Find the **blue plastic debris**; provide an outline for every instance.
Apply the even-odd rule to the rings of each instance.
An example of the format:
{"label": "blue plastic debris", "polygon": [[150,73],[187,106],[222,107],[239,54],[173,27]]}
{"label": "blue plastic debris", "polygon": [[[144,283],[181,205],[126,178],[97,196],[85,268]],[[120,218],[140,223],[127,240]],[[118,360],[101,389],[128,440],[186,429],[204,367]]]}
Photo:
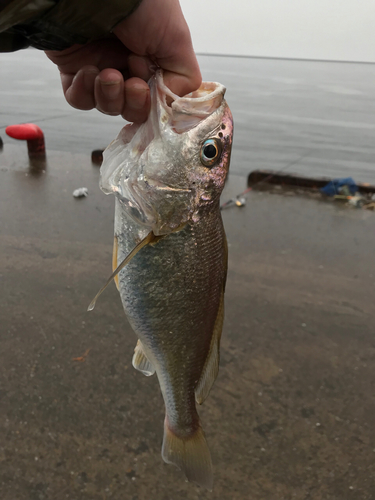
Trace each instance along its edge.
{"label": "blue plastic debris", "polygon": [[328,196],[333,196],[341,193],[341,187],[348,186],[350,192],[353,196],[358,190],[358,187],[353,179],[350,177],[348,178],[344,178],[334,179],[321,189],[322,193]]}

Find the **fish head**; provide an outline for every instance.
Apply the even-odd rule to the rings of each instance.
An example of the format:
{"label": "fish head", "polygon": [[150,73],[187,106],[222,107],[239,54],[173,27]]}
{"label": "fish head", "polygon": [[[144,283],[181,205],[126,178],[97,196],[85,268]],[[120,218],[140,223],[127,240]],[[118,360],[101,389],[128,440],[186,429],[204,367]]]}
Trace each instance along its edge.
{"label": "fish head", "polygon": [[147,121],[143,125],[133,124],[124,127],[117,138],[104,152],[101,170],[101,188],[106,194],[114,193],[129,216],[139,224],[153,231],[155,235],[164,235],[180,229],[187,223],[198,221],[207,210],[217,207],[229,168],[233,131],[233,122],[230,110],[224,98],[225,86],[214,82],[204,82],[198,90],[183,97],[176,96],[164,83],[162,70],[158,70],[149,82],[151,93],[151,110]]}

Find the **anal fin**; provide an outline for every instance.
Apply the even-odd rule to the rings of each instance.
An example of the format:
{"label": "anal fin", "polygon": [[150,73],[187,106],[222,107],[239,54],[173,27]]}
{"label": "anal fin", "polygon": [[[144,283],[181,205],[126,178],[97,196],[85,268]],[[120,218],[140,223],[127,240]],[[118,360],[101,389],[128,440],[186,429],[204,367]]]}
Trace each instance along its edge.
{"label": "anal fin", "polygon": [[198,404],[202,404],[208,396],[214,382],[218,374],[220,357],[220,342],[224,318],[224,292],[223,290],[221,297],[218,311],[214,327],[213,335],[211,341],[210,349],[203,369],[201,377],[195,389],[195,399]]}
{"label": "anal fin", "polygon": [[143,345],[139,339],[135,348],[134,353],[132,360],[132,364],[134,368],[143,373],[144,375],[149,376],[153,375],[155,373],[155,369],[150,361],[149,361],[144,352]]}

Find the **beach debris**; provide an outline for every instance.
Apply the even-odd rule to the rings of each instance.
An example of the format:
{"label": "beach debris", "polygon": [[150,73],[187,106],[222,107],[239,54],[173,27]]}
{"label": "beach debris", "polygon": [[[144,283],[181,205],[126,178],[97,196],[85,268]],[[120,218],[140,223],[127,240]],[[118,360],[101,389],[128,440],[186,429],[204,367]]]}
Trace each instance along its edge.
{"label": "beach debris", "polygon": [[[255,170],[248,175],[248,190],[252,189],[257,190],[259,195],[265,189],[272,194],[278,193],[288,197],[294,194],[306,196],[312,198],[321,198],[322,196],[345,204],[349,207],[364,208],[371,210],[375,210],[375,186],[368,183],[356,183],[352,177],[334,179],[305,177],[298,174],[286,174],[281,170],[276,172],[265,170]],[[236,205],[235,200],[247,192],[246,190],[232,199],[221,205],[221,209]]]}
{"label": "beach debris", "polygon": [[82,356],[72,358],[72,361],[83,362],[87,359],[86,358],[88,355],[91,349],[90,347],[89,349],[88,349],[84,352]]}
{"label": "beach debris", "polygon": [[89,196],[88,195],[88,188],[84,187],[80,187],[73,191],[73,196],[76,198],[80,198]]}
{"label": "beach debris", "polygon": [[91,154],[91,159],[92,163],[100,167],[103,161],[103,155],[104,149],[96,149],[98,150],[93,150]]}
{"label": "beach debris", "polygon": [[[284,168],[278,171],[264,170],[253,170],[248,176],[247,185],[257,189],[264,188],[268,185],[274,185],[274,189],[278,189],[288,187],[294,187],[305,190],[320,192],[321,188],[325,187],[332,182],[331,178],[322,177],[316,178],[310,177],[306,177],[296,173],[285,173]],[[375,186],[368,183],[361,183],[357,182],[357,191],[364,195],[371,195],[375,194]]]}
{"label": "beach debris", "polygon": [[25,123],[23,124],[11,125],[7,127],[5,131],[8,136],[18,140],[27,140],[28,154],[31,157],[45,157],[45,143],[44,136],[43,132],[41,128],[35,124],[31,123]]}
{"label": "beach debris", "polygon": [[347,203],[347,204],[356,208],[361,208],[368,205],[371,201],[374,195],[365,195],[360,193],[357,185],[353,179],[350,177],[348,178],[335,179],[331,181],[324,187],[321,190],[322,193],[328,196],[333,196],[335,201],[339,201]]}
{"label": "beach debris", "polygon": [[232,206],[242,207],[246,205],[246,198],[243,196],[252,190],[252,187],[249,187],[241,193],[239,194],[235,197],[227,201],[220,206],[220,210],[231,207]]}
{"label": "beach debris", "polygon": [[354,180],[350,177],[346,178],[342,178],[334,179],[327,183],[321,190],[322,193],[328,196],[343,195],[348,196],[355,195],[358,191],[358,187]]}
{"label": "beach debris", "polygon": [[242,207],[246,205],[246,199],[243,197],[237,197],[235,200],[235,202],[236,206],[241,207]]}
{"label": "beach debris", "polygon": [[350,196],[348,197],[348,201],[349,205],[352,205],[357,208],[362,208],[365,203],[365,199],[360,195],[358,193],[354,196]]}

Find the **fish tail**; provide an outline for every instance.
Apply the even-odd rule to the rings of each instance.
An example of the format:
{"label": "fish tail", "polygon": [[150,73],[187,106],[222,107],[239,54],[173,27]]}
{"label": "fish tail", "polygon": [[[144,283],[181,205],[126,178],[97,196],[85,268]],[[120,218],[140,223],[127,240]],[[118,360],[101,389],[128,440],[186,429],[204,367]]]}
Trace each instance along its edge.
{"label": "fish tail", "polygon": [[191,435],[184,437],[180,437],[175,434],[168,424],[168,420],[166,416],[164,424],[164,435],[162,449],[162,457],[165,462],[169,464],[173,464],[183,471],[189,481],[193,482],[211,491],[213,487],[213,475],[211,458],[209,449],[202,429],[200,425]]}

